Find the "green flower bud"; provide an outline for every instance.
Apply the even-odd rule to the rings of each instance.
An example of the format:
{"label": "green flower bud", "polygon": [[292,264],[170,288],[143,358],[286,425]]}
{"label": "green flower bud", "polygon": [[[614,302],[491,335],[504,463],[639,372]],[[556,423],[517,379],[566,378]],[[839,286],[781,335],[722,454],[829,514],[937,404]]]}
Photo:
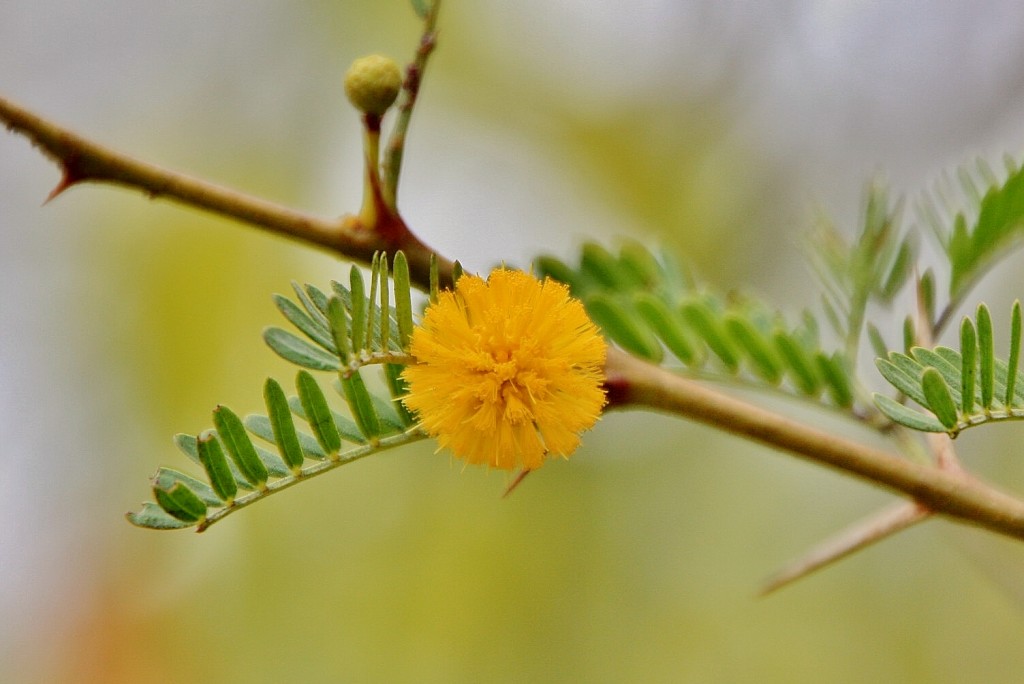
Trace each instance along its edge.
{"label": "green flower bud", "polygon": [[371,55],[354,60],[345,77],[344,86],[347,97],[356,108],[366,114],[383,115],[396,99],[402,84],[402,75],[398,64],[392,59],[379,55]]}

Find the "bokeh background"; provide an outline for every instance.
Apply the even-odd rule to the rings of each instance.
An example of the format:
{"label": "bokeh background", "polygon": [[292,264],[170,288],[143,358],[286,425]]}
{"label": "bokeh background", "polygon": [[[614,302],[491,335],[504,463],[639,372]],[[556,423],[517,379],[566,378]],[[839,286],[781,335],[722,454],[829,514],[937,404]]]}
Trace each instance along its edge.
{"label": "bokeh background", "polygon": [[[834,474],[673,418],[636,413],[607,415],[570,462],[552,464],[503,501],[504,476],[461,467],[423,445],[365,460],[251,508],[202,535],[135,530],[121,516],[147,496],[147,479],[158,465],[185,466],[170,437],[206,428],[215,403],[258,411],[262,379],[294,373],[260,343],[261,328],[279,320],[269,298],[294,279],[322,284],[347,272],[347,265],[282,239],[118,189],[81,187],[40,208],[59,174],[20,137],[1,135],[0,163],[0,680],[14,682],[1017,682],[1024,671],[1024,546],[945,523],[932,521],[766,599],[754,596],[760,580],[816,541],[890,500],[889,496]],[[716,286],[758,291],[792,313],[815,304],[814,286],[801,258],[801,238],[821,210],[853,232],[866,180],[884,170],[897,194],[910,196],[972,156],[1018,155],[1024,142],[1024,6],[1014,2],[818,2],[449,0],[406,158],[401,200],[407,220],[434,246],[479,271],[501,260],[525,264],[542,252],[572,258],[581,240],[625,235],[673,249]],[[136,155],[328,216],[356,209],[360,192],[359,130],[339,86],[349,60],[373,51],[408,59],[418,37],[418,24],[403,0],[139,2],[128,0],[6,0],[0,9],[0,92],[99,140]],[[1009,426],[961,438],[961,454],[984,475],[1022,492],[1020,428]],[[998,270],[980,292],[999,313],[1024,290],[1017,260]],[[831,430],[849,427],[812,413]]]}

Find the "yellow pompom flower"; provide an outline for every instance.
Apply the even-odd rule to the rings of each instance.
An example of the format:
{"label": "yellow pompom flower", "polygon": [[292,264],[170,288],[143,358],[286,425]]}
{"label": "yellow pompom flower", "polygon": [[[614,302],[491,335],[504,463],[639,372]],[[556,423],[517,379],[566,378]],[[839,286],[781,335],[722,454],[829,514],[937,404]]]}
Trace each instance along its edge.
{"label": "yellow pompom flower", "polygon": [[540,280],[525,272],[498,268],[486,280],[467,274],[460,278],[454,291],[444,291],[426,310],[422,323],[412,333],[411,352],[418,362],[406,368],[403,375],[410,389],[403,403],[418,416],[422,429],[438,440],[439,449],[448,448],[461,460],[503,469],[537,469],[551,456],[568,456],[580,445],[579,433],[595,425],[605,401],[603,368],[607,345],[579,301],[570,297],[567,287],[551,279]]}

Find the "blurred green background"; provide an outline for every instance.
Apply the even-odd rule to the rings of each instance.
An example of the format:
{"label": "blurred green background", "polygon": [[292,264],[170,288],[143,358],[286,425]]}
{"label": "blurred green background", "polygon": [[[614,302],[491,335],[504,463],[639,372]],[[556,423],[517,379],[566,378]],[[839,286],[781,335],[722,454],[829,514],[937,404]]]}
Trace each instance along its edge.
{"label": "blurred green background", "polygon": [[[215,403],[257,411],[263,377],[294,374],[259,341],[263,326],[279,322],[269,297],[294,279],[321,284],[345,274],[348,265],[280,239],[122,190],[78,188],[40,209],[58,173],[23,140],[6,134],[0,143],[0,679],[13,682],[1017,682],[1024,670],[1024,546],[945,523],[930,522],[766,599],[755,598],[759,581],[810,545],[890,500],[886,495],[826,471],[671,418],[637,413],[606,415],[571,461],[552,463],[503,501],[504,475],[460,467],[425,444],[363,461],[273,498],[202,534],[137,531],[121,515],[147,496],[147,479],[159,465],[184,466],[170,435],[207,428]],[[624,235],[672,248],[717,287],[757,289],[791,313],[816,303],[799,245],[818,205],[852,231],[864,181],[884,169],[900,194],[916,192],[952,163],[1019,150],[1024,136],[1024,11],[1015,3],[706,2],[449,2],[407,154],[401,201],[406,217],[428,242],[476,270],[549,252],[570,259],[581,240]],[[0,92],[121,150],[328,216],[358,207],[361,175],[357,120],[345,103],[339,82],[351,58],[374,51],[408,59],[419,34],[412,12],[399,0],[286,3],[267,0],[162,3],[6,1],[0,26]],[[983,474],[1021,492],[1020,427],[962,437],[962,455]],[[1001,268],[981,293],[1000,312],[1022,291],[1018,265]],[[837,430],[850,428],[813,412],[806,417]]]}

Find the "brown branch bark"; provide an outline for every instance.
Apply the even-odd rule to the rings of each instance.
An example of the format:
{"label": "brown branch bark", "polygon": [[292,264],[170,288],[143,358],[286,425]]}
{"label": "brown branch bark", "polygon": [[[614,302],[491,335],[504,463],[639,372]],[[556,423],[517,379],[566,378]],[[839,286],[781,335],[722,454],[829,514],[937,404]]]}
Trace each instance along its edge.
{"label": "brown branch bark", "polygon": [[623,353],[615,353],[608,356],[607,381],[614,404],[625,406],[643,406],[677,414],[855,476],[911,498],[933,512],[1013,537],[1024,540],[1024,502],[1006,494],[962,471],[953,471],[916,463],[886,452],[818,429],[715,391]]}

